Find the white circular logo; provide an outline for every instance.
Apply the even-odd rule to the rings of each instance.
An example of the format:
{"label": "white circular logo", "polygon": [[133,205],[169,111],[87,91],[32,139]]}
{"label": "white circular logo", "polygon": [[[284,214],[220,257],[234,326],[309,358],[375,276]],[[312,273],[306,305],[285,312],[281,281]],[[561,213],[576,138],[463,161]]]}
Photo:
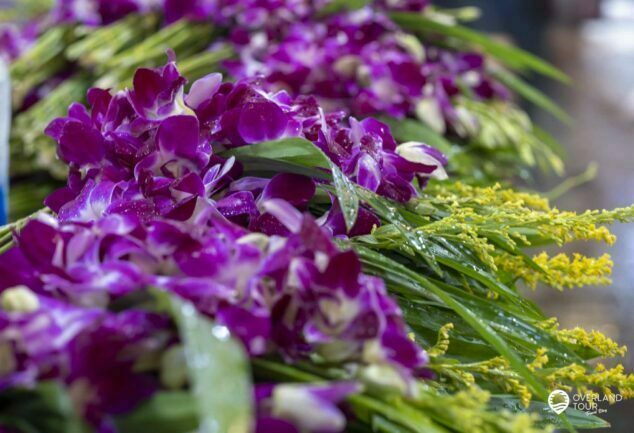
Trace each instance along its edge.
{"label": "white circular logo", "polygon": [[568,394],[565,391],[557,389],[552,392],[551,393],[548,398],[548,404],[553,411],[557,414],[561,414],[563,412],[568,408],[570,401]]}

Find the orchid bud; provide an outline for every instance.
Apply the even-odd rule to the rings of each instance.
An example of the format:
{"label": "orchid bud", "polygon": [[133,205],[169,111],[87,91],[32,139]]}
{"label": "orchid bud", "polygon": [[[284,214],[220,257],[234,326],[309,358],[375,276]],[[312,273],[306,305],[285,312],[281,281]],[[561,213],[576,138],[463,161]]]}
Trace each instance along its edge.
{"label": "orchid bud", "polygon": [[0,302],[2,309],[8,312],[21,313],[30,313],[38,310],[40,305],[38,298],[27,286],[17,286],[5,290],[0,296]]}
{"label": "orchid bud", "polygon": [[434,148],[425,144],[417,142],[409,142],[401,144],[397,147],[396,152],[402,157],[408,161],[427,165],[436,166],[436,169],[431,173],[431,177],[440,180],[446,180],[448,177],[444,167],[447,163],[447,159],[441,152]]}

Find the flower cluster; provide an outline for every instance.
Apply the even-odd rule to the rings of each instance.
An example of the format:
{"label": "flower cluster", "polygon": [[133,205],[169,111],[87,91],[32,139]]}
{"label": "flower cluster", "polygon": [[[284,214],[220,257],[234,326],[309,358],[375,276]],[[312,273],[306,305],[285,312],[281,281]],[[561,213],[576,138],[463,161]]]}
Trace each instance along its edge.
{"label": "flower cluster", "polygon": [[21,56],[37,39],[39,32],[39,24],[35,22],[22,26],[9,23],[0,25],[0,59],[6,63],[10,63]]}
{"label": "flower cluster", "polygon": [[[0,351],[2,362],[0,374],[0,391],[12,387],[31,387],[39,380],[59,379],[64,382],[82,404],[79,409],[86,420],[96,425],[103,425],[105,416],[125,413],[150,396],[161,385],[153,374],[135,368],[143,357],[158,356],[170,337],[166,318],[151,312],[132,310],[115,314],[99,308],[80,306],[56,299],[44,292],[35,294],[25,286],[2,288],[0,295],[3,304],[0,310]],[[14,250],[3,257],[3,266],[20,265],[15,260],[20,251]]]}
{"label": "flower cluster", "polygon": [[[237,80],[260,75],[267,90],[286,90],[292,95],[311,94],[330,109],[339,109],[361,117],[377,114],[389,115],[398,118],[416,115],[440,133],[455,133],[464,137],[476,134],[479,122],[470,112],[456,103],[455,99],[461,95],[480,100],[505,99],[509,96],[506,88],[488,74],[483,55],[471,52],[457,52],[432,46],[423,46],[417,38],[399,28],[386,14],[391,11],[422,12],[428,5],[428,0],[381,1],[357,10],[321,16],[323,9],[330,4],[330,0],[311,1],[301,0],[123,0],[112,1],[92,0],[58,1],[42,27],[71,22],[92,25],[106,25],[133,13],[162,12],[166,25],[182,19],[211,22],[221,27],[230,29],[226,42],[236,50],[238,59],[227,61],[225,67]],[[27,28],[18,32],[6,30],[3,56],[13,60],[32,37]]]}
{"label": "flower cluster", "polygon": [[[185,81],[172,60],[162,68],[137,70],[132,89],[114,94],[96,88],[87,93],[91,109],[73,103],[67,117],[53,121],[46,132],[58,142],[59,156],[70,166],[69,184],[46,199],[58,216],[39,215],[15,235],[16,245],[0,258],[0,349],[8,367],[0,372],[0,386],[31,385],[38,380],[55,378],[65,382],[86,405],[80,409],[88,421],[103,428],[110,416],[127,412],[162,386],[155,371],[141,367],[143,360],[168,350],[177,340],[165,316],[134,309],[113,314],[112,305],[152,286],[184,298],[240,339],[251,356],[277,354],[290,362],[307,358],[354,366],[359,383],[337,384],[325,389],[293,388],[271,391],[260,407],[264,426],[291,423],[302,431],[324,431],[321,424],[290,410],[284,396],[304,396],[305,401],[338,416],[328,418],[330,431],[341,431],[345,419],[336,404],[367,381],[408,393],[427,362],[427,356],[409,337],[399,306],[388,296],[383,280],[363,274],[356,253],[338,249],[330,237],[347,233],[338,201],[317,220],[306,212],[319,183],[302,175],[281,173],[269,179],[242,176],[239,162],[219,156],[220,151],[284,137],[301,137],[314,143],[355,182],[397,200],[407,200],[416,192],[411,184],[415,176],[427,177],[447,163],[443,156],[420,142],[397,146],[386,125],[372,119],[345,122],[341,113],[325,114],[313,98],[293,99],[283,92],[268,94],[251,81],[223,84],[220,74],[212,74],[192,84],[189,94],[184,92]],[[351,234],[368,233],[380,220],[364,208]],[[104,366],[105,359],[117,360]]]}
{"label": "flower cluster", "polygon": [[293,94],[313,94],[332,106],[345,109],[357,115],[363,116],[381,113],[395,117],[418,116],[440,132],[452,131],[464,136],[477,127],[473,118],[453,103],[453,99],[467,91],[478,100],[507,99],[507,90],[487,74],[484,57],[478,53],[450,51],[432,46],[424,46],[413,36],[402,31],[381,10],[380,5],[351,12],[337,14],[323,20],[307,20],[296,22],[277,32],[253,32],[248,36],[244,36],[245,28],[239,27],[232,32],[231,40],[239,54],[239,59],[226,62],[227,69],[238,78],[262,74],[270,89],[288,89]]}
{"label": "flower cluster", "polygon": [[80,23],[93,26],[102,25],[107,25],[120,19],[131,13],[147,13],[153,10],[157,10],[160,5],[162,0],[65,0],[56,2],[49,15],[48,19],[54,24],[67,23]]}
{"label": "flower cluster", "polygon": [[[405,335],[398,307],[388,298],[382,281],[362,274],[359,259],[352,251],[340,252],[311,217],[303,215],[285,202],[274,198],[265,206],[281,218],[292,232],[285,238],[252,233],[224,219],[213,206],[209,206],[192,221],[180,222],[159,218],[144,223],[130,216],[112,215],[90,222],[59,222],[51,217],[31,221],[17,236],[18,247],[7,254],[1,282],[3,287],[26,286],[40,295],[53,297],[77,305],[105,308],[113,301],[149,286],[165,288],[195,303],[200,311],[215,318],[240,336],[252,355],[263,355],[273,346],[291,359],[317,353],[330,361],[354,360],[366,363],[391,362],[410,371],[423,365],[424,356]],[[344,276],[340,269],[348,269]]]}
{"label": "flower cluster", "polygon": [[46,204],[59,214],[61,220],[92,220],[108,213],[133,213],[142,218],[158,215],[184,220],[192,216],[198,198],[214,200],[226,217],[248,219],[251,228],[273,234],[265,229],[270,219],[262,216],[261,201],[273,198],[285,199],[300,208],[308,203],[315,191],[315,183],[308,178],[298,182],[286,175],[270,181],[250,178],[237,180],[241,170],[233,158],[223,159],[217,154],[224,149],[288,137],[303,137],[321,149],[355,182],[394,200],[407,201],[416,193],[411,181],[417,176],[424,180],[430,175],[443,175],[444,157],[433,149],[423,145],[398,148],[386,125],[372,119],[358,121],[351,119],[348,127],[340,113],[325,114],[313,98],[292,99],[284,92],[268,94],[246,79],[235,84],[223,83],[220,74],[212,74],[192,84],[190,92],[184,95],[185,81],[171,60],[166,66],[158,69],[139,69],[135,75],[133,89],[112,95],[107,91],[93,88],[88,94],[91,111],[80,104],[72,104],[67,117],[52,121],[46,132],[57,141],[59,157],[71,167],[68,186],[49,197]]}
{"label": "flower cluster", "polygon": [[[231,28],[239,27],[241,31],[248,30],[260,30],[265,29],[272,33],[279,31],[281,26],[285,26],[300,21],[304,21],[312,19],[332,4],[334,0],[185,0],[163,0],[163,7],[166,19],[168,23],[184,18],[195,20],[211,20],[217,24]],[[412,11],[419,12],[425,9],[429,4],[430,0],[381,0],[375,2],[374,7],[384,11]]]}
{"label": "flower cluster", "polygon": [[[359,364],[360,379],[385,382],[386,372],[392,372],[390,385],[407,393],[411,380],[426,363],[426,355],[408,337],[398,306],[388,297],[382,280],[362,274],[359,259],[352,251],[339,251],[309,215],[304,216],[285,202],[273,200],[266,205],[281,216],[293,231],[288,238],[263,236],[228,222],[211,206],[187,223],[158,218],[145,223],[126,215],[110,215],[91,222],[60,222],[48,216],[28,223],[17,237],[17,246],[2,257],[0,335],[3,358],[10,359],[0,381],[3,387],[33,384],[37,379],[58,378],[81,388],[88,405],[83,412],[90,421],[99,422],[103,416],[125,412],[150,395],[160,385],[134,369],[142,357],[165,348],[170,336],[164,318],[132,309],[120,314],[107,313],[108,305],[126,295],[152,286],[174,293],[193,302],[200,312],[213,318],[242,340],[252,357],[277,352],[290,361],[317,355],[327,362]],[[104,352],[118,363],[104,365]],[[116,382],[108,376],[117,369]],[[116,399],[122,394],[128,396],[123,402]]]}

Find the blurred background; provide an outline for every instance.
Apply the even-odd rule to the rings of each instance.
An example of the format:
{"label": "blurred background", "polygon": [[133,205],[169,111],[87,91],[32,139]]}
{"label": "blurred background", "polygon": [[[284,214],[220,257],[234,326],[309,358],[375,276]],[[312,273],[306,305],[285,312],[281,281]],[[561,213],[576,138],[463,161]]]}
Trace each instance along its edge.
{"label": "blurred background", "polygon": [[[536,110],[532,114],[538,124],[556,136],[568,151],[567,176],[576,175],[585,171],[589,163],[596,162],[599,170],[594,180],[569,192],[553,202],[560,208],[581,211],[591,208],[601,209],[626,206],[634,203],[634,0],[435,0],[438,5],[449,7],[476,5],[482,9],[483,17],[474,23],[474,27],[491,32],[547,59],[566,72],[574,81],[570,87],[542,80],[533,82],[558,102],[576,120],[572,128],[559,124],[555,119]],[[619,240],[613,248],[591,245],[574,245],[584,253],[597,256],[609,251],[614,261],[613,285],[609,287],[590,287],[561,293],[548,289],[538,290],[531,295],[549,315],[558,317],[563,327],[581,326],[599,330],[631,348],[624,363],[628,371],[634,370],[634,225],[621,224],[613,228]],[[607,413],[600,415],[612,423],[612,428],[601,431],[634,433],[634,400],[603,406]],[[539,179],[538,190],[547,191],[557,185],[558,179]]]}

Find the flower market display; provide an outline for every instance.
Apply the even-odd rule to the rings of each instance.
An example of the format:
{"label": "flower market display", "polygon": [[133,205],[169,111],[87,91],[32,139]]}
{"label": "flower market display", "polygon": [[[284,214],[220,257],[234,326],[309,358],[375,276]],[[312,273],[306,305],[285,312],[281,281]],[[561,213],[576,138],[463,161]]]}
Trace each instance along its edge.
{"label": "flower market display", "polygon": [[[486,181],[508,174],[487,172],[484,163],[510,157],[515,170],[530,163],[505,151],[549,142],[511,102],[511,75],[496,75],[485,66],[488,56],[458,50],[462,26],[438,43],[443,14],[420,0],[380,1],[349,12],[341,2],[265,1],[78,1],[58,2],[50,13],[6,33],[14,70],[14,98],[19,101],[11,135],[27,147],[14,151],[15,175],[29,180],[36,161],[23,152],[29,145],[42,164],[64,179],[33,215],[0,228],[0,432],[186,433],[191,432],[271,433],[380,432],[532,433],[607,427],[605,420],[570,407],[558,415],[547,406],[551,390],[561,389],[611,401],[634,396],[634,376],[610,359],[624,356],[626,349],[597,331],[565,329],[521,293],[522,286],[560,289],[609,284],[612,264],[608,255],[596,258],[551,251],[575,241],[615,243],[608,224],[634,221],[634,207],[577,213],[553,209],[544,197]],[[427,46],[403,31],[412,17],[428,22],[436,45]],[[505,136],[484,117],[502,119],[509,109],[521,120],[522,134]],[[532,57],[510,57],[514,67],[558,74]],[[40,78],[20,79],[19,69],[30,63],[41,60]],[[475,152],[487,139],[500,141],[503,151]],[[28,130],[19,123],[33,115]],[[27,109],[27,94],[36,101]]]}
{"label": "flower market display", "polygon": [[341,110],[357,117],[377,116],[388,123],[400,141],[426,141],[450,156],[450,172],[463,178],[481,181],[530,177],[531,168],[538,166],[546,172],[563,173],[562,152],[556,141],[534,125],[512,99],[512,90],[565,121],[568,116],[544,95],[521,80],[515,73],[534,70],[565,82],[566,76],[529,54],[495,42],[454,23],[473,15],[471,10],[441,11],[425,0],[407,1],[347,2],[338,0],[234,1],[221,0],[151,1],[59,0],[46,15],[40,13],[20,25],[5,25],[0,38],[0,55],[11,64],[15,118],[11,142],[13,157],[11,164],[14,181],[13,213],[17,218],[33,211],[55,182],[40,174],[38,183],[23,181],[34,172],[48,172],[57,180],[65,178],[65,167],[56,162],[54,143],[42,133],[51,118],[62,116],[69,103],[83,99],[90,86],[121,89],[130,85],[135,68],[161,65],[166,48],[176,51],[183,74],[193,81],[215,70],[235,79],[260,76],[267,91],[285,90],[293,96],[312,94],[329,111]]}

